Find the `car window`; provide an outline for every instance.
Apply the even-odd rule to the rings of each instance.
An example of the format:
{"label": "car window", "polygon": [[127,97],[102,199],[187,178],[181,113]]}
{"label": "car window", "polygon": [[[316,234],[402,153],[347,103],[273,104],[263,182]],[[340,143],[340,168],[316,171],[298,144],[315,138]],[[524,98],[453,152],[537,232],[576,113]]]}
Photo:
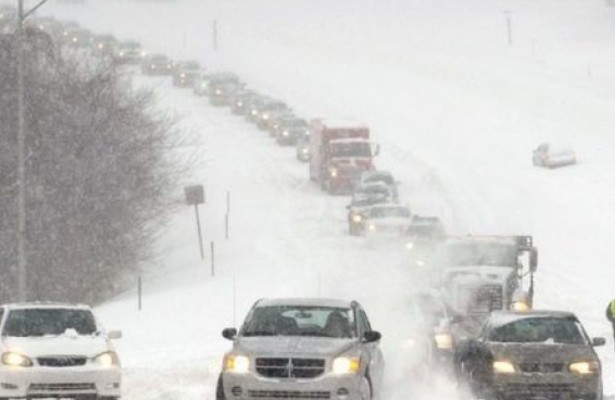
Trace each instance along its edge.
{"label": "car window", "polygon": [[348,338],[353,337],[352,328],[354,320],[350,309],[318,306],[266,306],[255,308],[246,323],[242,333],[243,336],[308,336],[342,338]]}
{"label": "car window", "polygon": [[17,337],[43,336],[52,335],[61,335],[71,328],[81,335],[89,335],[94,334],[97,330],[95,319],[93,315],[89,310],[77,309],[61,309],[44,308],[40,309],[19,309],[9,311],[2,334],[2,336]]}
{"label": "car window", "polygon": [[587,344],[585,336],[579,323],[573,319],[553,318],[525,318],[494,328],[489,334],[488,339],[493,342],[516,343],[537,343],[541,342],[565,344]]}

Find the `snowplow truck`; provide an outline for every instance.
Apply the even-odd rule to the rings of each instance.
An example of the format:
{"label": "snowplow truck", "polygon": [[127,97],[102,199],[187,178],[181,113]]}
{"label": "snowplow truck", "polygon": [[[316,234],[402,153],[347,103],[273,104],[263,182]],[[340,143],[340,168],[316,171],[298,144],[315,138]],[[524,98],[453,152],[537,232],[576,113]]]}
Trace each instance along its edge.
{"label": "snowplow truck", "polygon": [[534,289],[534,274],[537,269],[538,253],[531,236],[469,236],[448,238],[441,248],[439,260],[440,270],[439,283],[446,296],[448,305],[458,324],[454,337],[473,337],[481,325],[483,320],[493,310],[527,310],[532,308]]}
{"label": "snowplow truck", "polygon": [[321,189],[326,191],[330,194],[348,194],[352,193],[361,174],[365,171],[374,169],[373,158],[378,152],[378,146],[373,146],[370,140],[370,131],[366,125],[352,121],[336,121],[321,119],[315,119],[310,122],[310,179],[320,184]]}

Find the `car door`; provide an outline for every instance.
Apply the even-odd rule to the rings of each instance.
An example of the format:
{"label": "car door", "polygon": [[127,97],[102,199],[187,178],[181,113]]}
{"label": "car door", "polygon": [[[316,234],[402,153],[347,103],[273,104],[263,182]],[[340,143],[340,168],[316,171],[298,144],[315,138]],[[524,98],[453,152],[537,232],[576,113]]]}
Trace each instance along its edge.
{"label": "car door", "polygon": [[[365,359],[368,363],[368,372],[369,376],[372,381],[372,389],[377,390],[381,387],[384,365],[383,357],[379,342],[366,343],[361,340],[361,344]],[[372,328],[368,318],[365,312],[361,307],[357,307],[356,312],[357,324],[359,337],[363,338],[365,332],[372,331]]]}

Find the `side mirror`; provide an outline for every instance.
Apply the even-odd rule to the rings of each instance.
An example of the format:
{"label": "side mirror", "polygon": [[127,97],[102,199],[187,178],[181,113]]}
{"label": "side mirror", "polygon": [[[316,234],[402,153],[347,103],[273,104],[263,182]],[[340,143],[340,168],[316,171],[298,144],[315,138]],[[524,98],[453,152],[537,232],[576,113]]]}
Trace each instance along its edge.
{"label": "side mirror", "polygon": [[234,340],[237,334],[237,329],[235,328],[227,328],[222,331],[222,336],[226,339],[230,340]]}
{"label": "side mirror", "polygon": [[366,331],[363,337],[365,343],[371,343],[376,342],[380,340],[382,336],[380,332],[376,331]]}
{"label": "side mirror", "polygon": [[604,346],[606,343],[606,339],[603,337],[594,337],[596,338],[592,338],[592,345],[593,347],[597,347]]}
{"label": "side mirror", "polygon": [[107,333],[107,338],[110,339],[118,339],[122,338],[122,331],[118,330],[112,330]]}
{"label": "side mirror", "polygon": [[531,272],[536,272],[538,264],[538,253],[536,248],[532,248],[530,251],[529,267]]}

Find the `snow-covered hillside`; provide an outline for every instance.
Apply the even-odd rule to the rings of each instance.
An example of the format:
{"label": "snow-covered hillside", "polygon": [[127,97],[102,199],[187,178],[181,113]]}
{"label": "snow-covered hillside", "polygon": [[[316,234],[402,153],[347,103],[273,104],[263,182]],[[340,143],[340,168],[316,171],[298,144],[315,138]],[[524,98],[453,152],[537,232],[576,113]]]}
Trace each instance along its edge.
{"label": "snow-covered hillside", "polygon": [[[536,293],[538,307],[576,311],[593,336],[607,336],[610,344],[598,351],[605,364],[605,393],[615,396],[614,364],[610,328],[603,315],[605,305],[614,295],[615,247],[610,244],[615,215],[615,146],[611,133],[615,124],[615,10],[598,0],[387,0],[271,0],[264,3],[250,0],[153,2],[121,0],[89,0],[84,5],[47,3],[43,12],[78,21],[96,31],[140,40],[148,49],[178,58],[197,58],[211,69],[234,69],[255,89],[284,99],[306,118],[321,116],[349,117],[366,121],[383,150],[376,165],[392,170],[402,182],[401,194],[416,212],[440,214],[454,233],[532,234],[541,254]],[[361,300],[384,337],[398,331],[403,297],[416,284],[399,254],[372,247],[345,234],[345,199],[325,197],[308,179],[306,167],[297,163],[291,150],[278,148],[266,135],[223,109],[211,108],[205,100],[171,87],[169,80],[135,76],[136,85],[155,85],[161,106],[184,116],[183,123],[197,138],[192,145],[203,154],[204,164],[176,188],[179,202],[184,182],[204,182],[209,202],[204,208],[205,237],[216,244],[217,276],[211,278],[208,261],[199,261],[192,208],[177,215],[160,244],[159,265],[145,282],[144,310],[137,312],[135,293],[129,293],[98,308],[106,325],[124,329],[125,337],[119,345],[126,373],[125,396],[132,399],[211,398],[222,354],[228,345],[218,334],[223,327],[237,325],[253,301],[266,296],[333,296]],[[573,144],[582,162],[578,166],[557,170],[541,170],[531,167],[531,149],[546,140]],[[227,191],[231,192],[231,238],[225,242],[223,227]],[[219,50],[212,50],[212,20],[219,25]],[[511,19],[512,47],[507,41],[506,10]],[[404,392],[393,390],[391,398],[404,399]],[[387,348],[390,359],[395,350]]]}

